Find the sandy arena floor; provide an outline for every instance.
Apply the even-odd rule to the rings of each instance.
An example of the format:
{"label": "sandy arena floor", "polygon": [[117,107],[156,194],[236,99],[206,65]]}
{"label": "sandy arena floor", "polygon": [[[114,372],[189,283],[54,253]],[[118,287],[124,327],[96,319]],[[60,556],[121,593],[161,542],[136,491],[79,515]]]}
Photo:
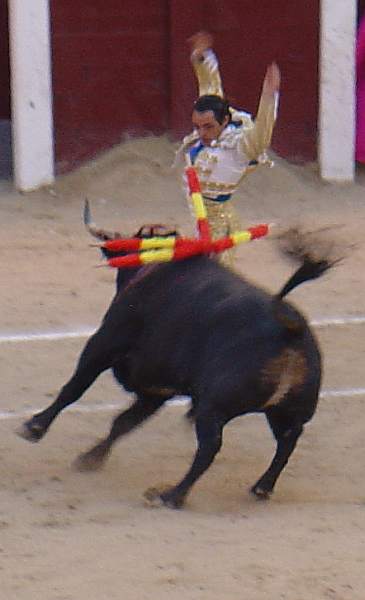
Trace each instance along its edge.
{"label": "sandy arena floor", "polygon": [[[50,403],[72,372],[85,337],[39,340],[8,339],[15,335],[90,331],[97,326],[114,292],[114,273],[106,268],[96,269],[101,260],[83,227],[81,216],[84,196],[90,199],[96,222],[108,228],[132,232],[143,222],[165,222],[189,231],[193,224],[174,175],[168,169],[174,148],[166,138],[126,142],[101,159],[60,180],[52,189],[22,196],[9,190],[6,182],[0,185],[1,253],[1,307],[0,346],[2,397],[0,420],[0,598],[10,600],[365,600],[365,570],[364,391],[365,312],[364,289],[365,172],[359,173],[355,184],[335,186],[321,182],[314,167],[295,167],[278,159],[276,167],[251,174],[235,203],[245,226],[268,220],[284,226],[300,223],[306,226],[339,225],[335,230],[338,241],[356,243],[345,262],[319,281],[304,285],[290,296],[311,320],[359,317],[359,323],[315,327],[325,358],[323,397],[315,417],[308,426],[269,503],[259,503],[247,491],[270,462],[275,445],[262,416],[241,417],[226,428],[224,446],[215,463],[194,488],[183,511],[145,508],[141,497],[145,489],[157,483],[177,481],[188,467],[195,447],[194,433],[182,419],[184,407],[169,407],[118,445],[103,471],[84,475],[72,470],[72,460],[107,431],[112,415],[129,400],[105,373],[77,405],[85,409],[63,412],[42,442],[31,446],[13,433],[29,413]],[[293,269],[277,254],[272,238],[238,248],[239,268],[248,277],[275,292]]]}

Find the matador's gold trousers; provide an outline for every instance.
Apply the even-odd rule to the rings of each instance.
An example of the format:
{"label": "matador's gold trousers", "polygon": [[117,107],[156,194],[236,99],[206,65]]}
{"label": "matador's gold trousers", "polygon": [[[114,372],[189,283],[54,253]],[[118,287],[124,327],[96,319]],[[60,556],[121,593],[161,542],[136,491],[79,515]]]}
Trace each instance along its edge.
{"label": "matador's gold trousers", "polygon": [[[204,203],[207,211],[207,215],[213,239],[221,238],[241,229],[238,217],[232,205],[232,200],[227,200],[224,202],[213,201],[203,197]],[[218,254],[218,260],[227,267],[234,268],[235,256],[235,248],[233,248]]]}

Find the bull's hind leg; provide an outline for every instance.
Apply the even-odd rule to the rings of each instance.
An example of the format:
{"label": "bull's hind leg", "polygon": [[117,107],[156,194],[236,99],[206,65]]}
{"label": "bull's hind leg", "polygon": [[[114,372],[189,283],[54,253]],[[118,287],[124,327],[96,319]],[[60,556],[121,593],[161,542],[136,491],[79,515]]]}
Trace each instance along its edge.
{"label": "bull's hind leg", "polygon": [[139,396],[135,403],[128,409],[124,411],[114,419],[108,436],[88,451],[80,455],[76,460],[74,464],[75,468],[81,471],[87,471],[96,470],[102,467],[110,452],[113,445],[119,437],[123,436],[142,423],[151,416],[163,405],[167,398],[153,396]]}
{"label": "bull's hind leg", "polygon": [[280,407],[274,407],[266,412],[267,419],[277,442],[276,452],[272,461],[268,469],[251,489],[251,492],[261,499],[268,499],[274,488],[276,482],[280,474],[286,465],[292,453],[303,430],[303,422],[298,420],[298,416],[290,414]]}
{"label": "bull's hind leg", "polygon": [[107,337],[100,329],[88,341],[81,355],[76,369],[72,377],[63,387],[55,401],[44,410],[36,414],[30,419],[24,423],[17,433],[26,440],[33,442],[37,442],[44,436],[52,422],[63,409],[69,405],[77,401],[86,390],[95,380],[101,373],[111,367],[113,357],[111,349],[107,342]]}
{"label": "bull's hind leg", "polygon": [[174,487],[170,488],[151,488],[145,492],[145,497],[149,504],[154,505],[159,504],[163,504],[171,508],[181,508],[190,489],[200,476],[208,469],[222,445],[222,433],[224,422],[213,414],[196,416],[196,430],[198,442],[198,448],[193,462],[191,467],[181,482]]}

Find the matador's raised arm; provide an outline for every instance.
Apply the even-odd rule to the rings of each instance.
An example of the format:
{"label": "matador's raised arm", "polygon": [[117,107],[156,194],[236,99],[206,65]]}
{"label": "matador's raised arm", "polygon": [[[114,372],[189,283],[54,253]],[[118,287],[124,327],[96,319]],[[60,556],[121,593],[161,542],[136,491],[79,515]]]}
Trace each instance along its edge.
{"label": "matador's raised arm", "polygon": [[240,149],[252,160],[256,160],[270,147],[273,129],[277,116],[280,82],[280,72],[276,63],[272,63],[267,70],[263,85],[258,111],[255,120],[244,129],[240,141]]}
{"label": "matador's raised arm", "polygon": [[224,96],[220,74],[218,61],[216,56],[212,49],[208,49],[202,52],[193,51],[191,55],[191,60],[198,83],[198,91],[199,97],[206,94],[213,95]]}

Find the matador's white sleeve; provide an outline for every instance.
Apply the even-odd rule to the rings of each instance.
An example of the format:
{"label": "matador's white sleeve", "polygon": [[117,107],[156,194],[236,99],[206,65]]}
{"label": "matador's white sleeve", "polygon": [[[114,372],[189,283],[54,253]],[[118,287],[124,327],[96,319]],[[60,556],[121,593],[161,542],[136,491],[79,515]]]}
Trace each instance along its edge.
{"label": "matador's white sleeve", "polygon": [[191,56],[191,60],[198,83],[199,95],[200,96],[208,94],[213,95],[224,96],[221,79],[219,71],[219,66],[217,58],[213,50],[210,49],[203,52],[201,56],[197,57],[194,51]]}
{"label": "matador's white sleeve", "polygon": [[239,143],[241,151],[251,160],[258,160],[260,156],[267,150],[271,143],[273,128],[276,120],[279,96],[278,91],[274,94],[270,95],[262,93],[256,118],[250,126],[244,128]]}

